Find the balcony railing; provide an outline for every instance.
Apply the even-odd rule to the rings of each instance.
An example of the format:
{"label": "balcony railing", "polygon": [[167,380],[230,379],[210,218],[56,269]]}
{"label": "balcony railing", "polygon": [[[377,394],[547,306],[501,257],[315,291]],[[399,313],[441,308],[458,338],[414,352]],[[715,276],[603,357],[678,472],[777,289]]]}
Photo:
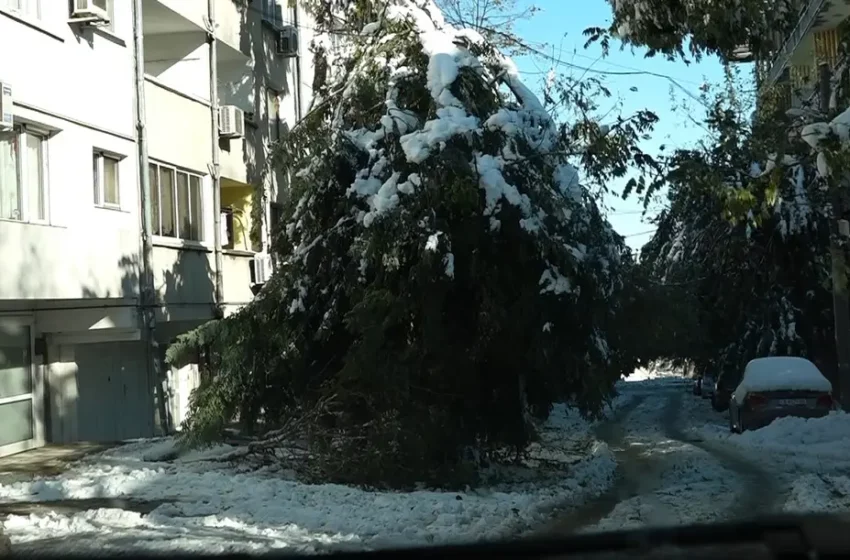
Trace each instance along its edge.
{"label": "balcony railing", "polygon": [[826,0],[810,0],[801,15],[796,25],[784,42],[777,54],[773,59],[766,77],[762,84],[762,87],[768,87],[776,83],[800,43],[812,27],[818,15],[826,4]]}

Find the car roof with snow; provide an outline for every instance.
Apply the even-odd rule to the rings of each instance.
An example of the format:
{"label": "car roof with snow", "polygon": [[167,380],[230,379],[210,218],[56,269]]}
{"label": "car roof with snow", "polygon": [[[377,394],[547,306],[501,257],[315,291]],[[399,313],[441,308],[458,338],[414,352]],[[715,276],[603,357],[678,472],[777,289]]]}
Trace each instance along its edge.
{"label": "car roof with snow", "polygon": [[829,391],[833,390],[831,384],[811,361],[801,357],[778,356],[759,358],[750,361],[745,368],[744,375],[739,388],[744,388],[746,392],[778,390],[798,390]]}

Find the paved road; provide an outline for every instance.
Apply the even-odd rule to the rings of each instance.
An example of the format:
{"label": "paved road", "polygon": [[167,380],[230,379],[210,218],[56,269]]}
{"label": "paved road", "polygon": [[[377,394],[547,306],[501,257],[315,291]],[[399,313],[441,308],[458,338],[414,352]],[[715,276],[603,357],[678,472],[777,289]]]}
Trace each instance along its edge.
{"label": "paved road", "polygon": [[[730,446],[721,442],[706,442],[689,435],[689,424],[707,419],[704,415],[695,419],[684,407],[705,407],[706,403],[689,394],[688,389],[681,381],[660,380],[656,383],[644,382],[624,388],[621,404],[609,420],[598,425],[596,436],[608,444],[619,462],[615,483],[604,495],[559,518],[543,532],[561,534],[656,525],[686,524],[747,518],[777,512],[784,501],[783,488],[774,475],[746,458]],[[724,422],[724,416],[715,413],[708,421]]]}

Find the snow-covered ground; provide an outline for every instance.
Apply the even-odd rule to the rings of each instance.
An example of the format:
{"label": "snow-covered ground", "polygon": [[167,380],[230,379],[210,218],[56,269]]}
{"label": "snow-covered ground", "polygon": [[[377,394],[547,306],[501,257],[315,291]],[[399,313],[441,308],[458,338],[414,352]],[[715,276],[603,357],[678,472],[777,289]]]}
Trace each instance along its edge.
{"label": "snow-covered ground", "polygon": [[498,470],[490,488],[462,492],[376,492],[335,485],[307,485],[270,470],[248,470],[227,459],[240,450],[226,445],[202,451],[178,452],[171,439],[142,441],[116,448],[71,465],[62,475],[0,485],[0,502],[40,502],[108,498],[148,502],[147,513],[133,512],[133,505],[87,504],[80,512],[49,505],[30,515],[10,515],[5,521],[6,531],[17,550],[95,552],[121,551],[190,552],[261,552],[284,549],[313,552],[344,549],[365,549],[511,538],[535,529],[601,531],[642,526],[710,522],[773,512],[844,511],[850,510],[850,415],[836,413],[818,420],[782,419],[756,431],[730,436],[726,413],[713,412],[708,401],[691,395],[689,381],[673,374],[640,373],[618,383],[619,393],[608,421],[592,425],[561,405],[555,409],[524,467]]}
{"label": "snow-covered ground", "polygon": [[676,373],[639,371],[619,384],[620,398],[628,407],[629,400],[636,405],[621,422],[621,433],[614,435],[612,445],[621,466],[621,495],[611,511],[584,530],[605,531],[648,526],[657,526],[709,522],[723,519],[725,513],[734,506],[735,496],[740,493],[743,480],[708,452],[681,439],[671,431],[672,424],[676,423],[680,412],[677,400],[685,393],[689,382]]}
{"label": "snow-covered ground", "polygon": [[850,415],[838,411],[819,419],[782,418],[761,429],[737,434],[729,434],[727,416],[710,410],[708,402],[702,402],[702,411],[694,410],[693,432],[709,440],[717,441],[734,447],[750,460],[770,470],[783,482],[784,490],[782,509],[786,512],[850,512]]}
{"label": "snow-covered ground", "polygon": [[161,502],[149,515],[105,506],[69,514],[63,510],[27,515],[9,515],[4,528],[18,550],[43,550],[55,545],[60,551],[95,552],[146,550],[160,552],[262,552],[270,550],[319,551],[346,548],[377,548],[507,538],[542,524],[558,508],[580,503],[608,489],[616,465],[608,446],[592,441],[591,425],[561,405],[555,409],[531,455],[533,460],[545,460],[563,467],[559,476],[537,481],[506,483],[484,490],[461,492],[372,492],[339,485],[307,485],[268,471],[240,471],[226,458],[239,450],[228,446],[178,455],[171,439],[138,442],[113,449],[72,465],[62,475],[9,484],[0,484],[0,502],[21,502],[107,498]]}

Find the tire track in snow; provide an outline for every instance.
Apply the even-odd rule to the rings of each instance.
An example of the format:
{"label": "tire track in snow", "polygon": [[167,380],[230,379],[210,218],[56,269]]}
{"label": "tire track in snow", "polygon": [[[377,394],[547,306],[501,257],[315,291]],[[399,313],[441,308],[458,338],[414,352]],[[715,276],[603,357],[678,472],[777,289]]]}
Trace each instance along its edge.
{"label": "tire track in snow", "polygon": [[606,443],[614,454],[617,462],[617,468],[614,482],[609,490],[597,497],[560,515],[552,522],[543,527],[539,532],[540,536],[560,535],[573,533],[604,518],[611,513],[618,503],[634,494],[636,490],[634,477],[624,471],[631,466],[636,459],[633,447],[625,443],[625,434],[624,423],[628,416],[643,403],[648,395],[636,395],[615,411],[611,418],[602,422],[595,430],[596,437]]}
{"label": "tire track in snow", "polygon": [[682,394],[671,396],[665,416],[665,425],[668,437],[699,448],[708,453],[716,459],[727,469],[735,473],[743,483],[742,489],[726,519],[737,520],[756,517],[779,512],[785,500],[784,493],[774,474],[760,466],[731,447],[720,442],[709,442],[686,435],[679,422],[682,403]]}
{"label": "tire track in snow", "polygon": [[[618,462],[615,481],[610,489],[599,497],[563,514],[541,531],[541,535],[566,534],[597,529],[615,529],[619,526],[683,524],[747,518],[775,512],[784,500],[775,476],[719,441],[709,443],[688,436],[682,426],[683,391],[665,388],[653,393],[638,392],[608,420],[599,425],[596,430],[597,437],[609,445]],[[639,420],[628,420],[641,405],[654,405],[646,398],[666,400],[647,411],[655,423],[646,433],[630,431]],[[667,442],[652,438],[655,431],[655,437],[667,438]]]}

